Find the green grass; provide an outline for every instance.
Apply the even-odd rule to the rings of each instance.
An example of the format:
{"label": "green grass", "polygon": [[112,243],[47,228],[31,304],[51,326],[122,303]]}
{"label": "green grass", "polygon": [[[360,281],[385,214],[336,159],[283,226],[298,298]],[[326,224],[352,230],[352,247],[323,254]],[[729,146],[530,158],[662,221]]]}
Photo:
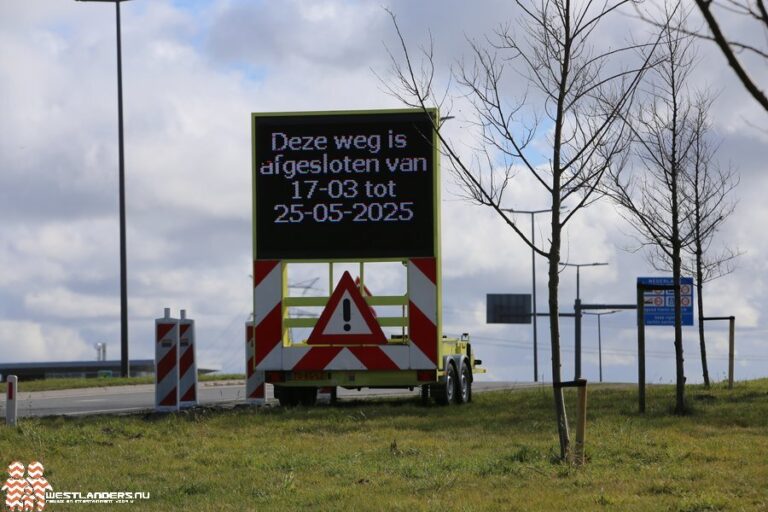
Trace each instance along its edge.
{"label": "green grass", "polygon": [[[91,378],[60,378],[40,380],[24,381],[19,382],[19,392],[25,392],[46,391],[68,389],[120,386],[131,385],[154,384],[154,376],[147,376],[145,377],[131,377],[127,378],[117,377]],[[218,374],[214,373],[199,376],[199,381],[244,380],[244,374]],[[4,394],[6,391],[6,382],[0,383],[0,393]]]}
{"label": "green grass", "polygon": [[[550,389],[477,393],[472,405],[424,408],[412,399],[347,403],[335,407],[203,409],[172,415],[75,418],[24,419],[18,429],[0,428],[0,465],[16,460],[44,462],[47,477],[56,491],[138,490],[153,493],[150,502],[121,510],[408,510],[542,510],[637,510],[686,512],[768,510],[768,380],[738,383],[735,389],[688,387],[691,414],[680,418],[669,413],[675,401],[672,386],[651,386],[647,393],[648,413],[639,416],[634,387],[590,387],[588,406],[587,466],[576,467],[556,461],[558,451]],[[97,505],[60,505],[50,510],[103,510]],[[574,411],[575,391],[568,389],[569,413]]]}

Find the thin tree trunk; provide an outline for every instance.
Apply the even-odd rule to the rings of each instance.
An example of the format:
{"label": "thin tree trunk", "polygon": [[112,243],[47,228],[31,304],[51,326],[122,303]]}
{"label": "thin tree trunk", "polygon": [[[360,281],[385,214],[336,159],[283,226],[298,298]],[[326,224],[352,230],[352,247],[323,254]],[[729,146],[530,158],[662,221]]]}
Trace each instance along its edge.
{"label": "thin tree trunk", "polygon": [[[694,196],[695,200],[695,236],[694,241],[695,257],[698,324],[699,336],[703,378],[705,387],[709,389],[710,385],[706,353],[706,349],[704,329],[703,288],[703,284],[704,280],[702,263],[703,253],[701,228],[702,224],[701,215],[701,189],[699,181],[700,173],[700,164],[697,151],[695,166]],[[700,141],[700,135],[697,131],[697,148]]]}
{"label": "thin tree trunk", "polygon": [[672,219],[673,224],[672,235],[672,252],[673,274],[674,296],[674,338],[676,369],[676,397],[675,414],[684,414],[686,410],[685,403],[685,390],[684,359],[682,339],[682,316],[680,283],[681,275],[681,245],[679,237],[679,216],[677,196],[677,178],[673,172],[672,187],[673,200]]}
{"label": "thin tree trunk", "polygon": [[561,242],[560,208],[561,204],[561,181],[562,171],[561,167],[563,126],[565,122],[564,106],[570,69],[570,57],[572,38],[570,23],[570,0],[566,0],[563,16],[564,54],[561,65],[553,141],[552,177],[551,238],[549,257],[549,299],[552,363],[553,389],[562,461],[567,461],[570,454],[570,441],[568,423],[561,382],[560,340],[559,317],[559,270]]}
{"label": "thin tree trunk", "polygon": [[549,316],[551,335],[552,373],[554,400],[560,446],[560,456],[563,461],[568,460],[570,452],[570,441],[568,423],[562,387],[560,387],[561,380],[560,335],[558,311],[559,305],[558,295],[560,242],[559,216],[553,213],[557,210],[553,208],[552,231],[552,242],[548,268],[549,280]]}
{"label": "thin tree trunk", "polygon": [[703,378],[705,387],[709,388],[710,384],[707,361],[704,327],[703,289],[703,271],[701,261],[701,251],[697,239],[696,276],[697,303],[700,349],[702,366]]}
{"label": "thin tree trunk", "polygon": [[681,322],[682,318],[680,300],[680,267],[679,263],[680,259],[679,252],[680,254],[679,242],[674,252],[676,254],[673,260],[679,262],[675,266],[673,272],[675,311],[675,346],[676,368],[676,399],[675,414],[683,414],[686,412],[685,399],[685,383],[686,379],[684,375],[684,359],[682,339],[682,329]]}
{"label": "thin tree trunk", "polygon": [[677,56],[674,52],[670,56],[672,63],[672,72],[670,77],[672,117],[671,126],[671,135],[670,188],[672,205],[671,212],[671,236],[674,298],[674,337],[676,368],[676,397],[675,414],[684,414],[686,409],[685,404],[685,389],[684,360],[682,338],[682,320],[680,284],[682,262],[681,257],[680,220],[679,182],[681,172],[678,152],[679,123],[678,83],[675,71]]}

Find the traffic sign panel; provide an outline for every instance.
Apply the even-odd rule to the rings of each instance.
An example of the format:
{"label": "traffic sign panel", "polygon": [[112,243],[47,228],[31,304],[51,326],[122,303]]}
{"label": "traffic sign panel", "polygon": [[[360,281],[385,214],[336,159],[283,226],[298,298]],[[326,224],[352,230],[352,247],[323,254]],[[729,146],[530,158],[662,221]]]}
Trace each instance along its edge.
{"label": "traffic sign panel", "polygon": [[[645,326],[674,326],[674,290],[670,289],[660,290],[651,290],[644,291],[644,312]],[[682,325],[687,326],[693,326],[693,278],[683,276],[680,280],[681,296],[680,301],[681,305]],[[672,277],[637,277],[637,286],[664,286],[671,287],[674,281]]]}
{"label": "traffic sign panel", "polygon": [[323,311],[307,341],[308,345],[354,345],[387,344],[386,337],[368,305],[348,272],[345,272]]}

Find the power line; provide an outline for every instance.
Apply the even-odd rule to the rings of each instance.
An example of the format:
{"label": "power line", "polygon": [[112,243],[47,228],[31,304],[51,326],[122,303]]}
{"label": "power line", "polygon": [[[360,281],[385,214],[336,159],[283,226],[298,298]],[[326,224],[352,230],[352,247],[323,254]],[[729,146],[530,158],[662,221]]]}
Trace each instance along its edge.
{"label": "power line", "polygon": [[[517,342],[506,339],[480,335],[472,335],[471,340],[480,340],[477,344],[496,346],[519,350],[530,350],[530,344],[526,342]],[[610,350],[604,348],[603,353],[614,355],[626,355],[633,356],[637,354],[636,350],[615,348]],[[763,355],[745,354],[738,353],[739,359],[747,359],[751,361],[768,361],[768,357]],[[646,350],[646,357],[665,358],[669,357],[672,352]],[[721,360],[728,360],[728,355],[707,355],[708,359]],[[598,352],[595,348],[584,347],[582,352],[592,353],[596,354]],[[560,351],[567,353],[571,353],[575,350],[567,346],[563,346]],[[550,351],[550,347],[546,346],[542,346],[542,350]]]}

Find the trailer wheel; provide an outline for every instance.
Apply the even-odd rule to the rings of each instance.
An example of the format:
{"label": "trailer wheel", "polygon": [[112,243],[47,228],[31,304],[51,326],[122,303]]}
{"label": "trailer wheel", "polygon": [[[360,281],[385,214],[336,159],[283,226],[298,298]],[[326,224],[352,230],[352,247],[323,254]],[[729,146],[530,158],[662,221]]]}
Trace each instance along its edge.
{"label": "trailer wheel", "polygon": [[446,371],[445,382],[435,388],[434,397],[436,402],[441,405],[448,405],[456,400],[456,385],[457,377],[455,365],[451,362],[449,362]]}
{"label": "trailer wheel", "polygon": [[457,386],[456,401],[460,404],[471,402],[472,396],[472,380],[471,371],[466,363],[467,362],[462,362],[460,375],[457,381]]}
{"label": "trailer wheel", "polygon": [[430,386],[428,385],[422,385],[421,388],[421,404],[425,406],[429,405],[430,393]]}
{"label": "trailer wheel", "polygon": [[281,406],[286,407],[292,407],[298,405],[299,399],[297,392],[297,388],[293,388],[280,386],[275,386],[274,390],[275,392],[275,398],[277,398]]}
{"label": "trailer wheel", "polygon": [[301,405],[309,407],[310,406],[315,406],[317,399],[318,388],[314,387],[304,387],[302,388],[297,388],[298,396],[298,400]]}

